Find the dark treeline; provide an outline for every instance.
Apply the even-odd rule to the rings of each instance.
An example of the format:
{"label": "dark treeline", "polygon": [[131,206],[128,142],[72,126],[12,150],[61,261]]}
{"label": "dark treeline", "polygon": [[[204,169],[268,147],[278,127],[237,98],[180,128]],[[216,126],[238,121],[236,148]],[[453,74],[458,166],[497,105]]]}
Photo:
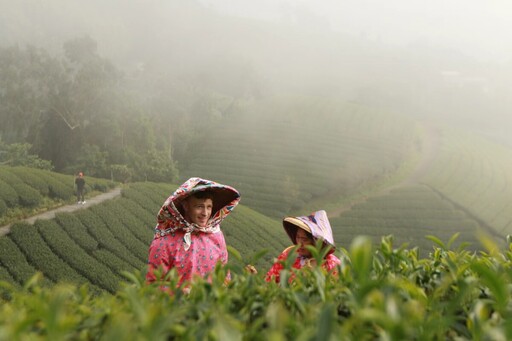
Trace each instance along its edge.
{"label": "dark treeline", "polygon": [[62,56],[57,57],[49,54],[45,49],[29,46],[25,48],[9,47],[0,49],[0,114],[2,118],[1,135],[4,144],[27,143],[32,144],[32,151],[43,159],[51,161],[56,171],[71,173],[81,170],[92,176],[110,177],[114,171],[117,180],[138,180],[149,178],[155,180],[168,181],[176,178],[177,173],[172,156],[168,130],[171,126],[164,120],[158,120],[152,109],[131,90],[127,78],[109,61],[98,55],[95,41],[88,37],[81,37],[64,43]]}

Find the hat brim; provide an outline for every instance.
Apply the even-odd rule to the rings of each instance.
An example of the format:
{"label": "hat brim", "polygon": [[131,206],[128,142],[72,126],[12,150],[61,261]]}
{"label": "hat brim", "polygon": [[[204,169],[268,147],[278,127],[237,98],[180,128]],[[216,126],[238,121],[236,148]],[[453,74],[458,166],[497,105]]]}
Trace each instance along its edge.
{"label": "hat brim", "polygon": [[310,228],[307,224],[300,220],[296,218],[292,217],[286,217],[283,221],[283,226],[288,235],[293,243],[296,244],[296,238],[297,230],[298,228],[302,229],[312,235],[311,229]]}
{"label": "hat brim", "polygon": [[224,207],[230,204],[235,200],[240,197],[239,193],[231,189],[224,186],[219,186],[219,187],[208,185],[202,185],[194,187],[187,195],[175,201],[175,205],[183,215],[183,211],[182,202],[188,198],[192,195],[196,193],[203,192],[211,192],[213,196],[213,200],[212,216],[219,211]]}

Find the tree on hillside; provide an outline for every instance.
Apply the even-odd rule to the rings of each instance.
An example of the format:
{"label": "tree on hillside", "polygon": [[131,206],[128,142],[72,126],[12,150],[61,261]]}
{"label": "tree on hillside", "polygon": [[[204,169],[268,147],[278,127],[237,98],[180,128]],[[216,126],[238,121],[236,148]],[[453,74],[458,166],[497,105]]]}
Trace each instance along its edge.
{"label": "tree on hillside", "polygon": [[0,136],[8,142],[30,143],[38,156],[51,161],[57,171],[73,173],[78,169],[87,170],[88,174],[100,177],[111,177],[113,171],[109,165],[116,165],[117,169],[125,164],[132,179],[172,181],[177,178],[177,169],[172,157],[172,135],[170,127],[180,120],[180,116],[165,117],[169,110],[161,113],[148,107],[148,101],[141,100],[146,93],[138,93],[129,88],[127,81],[119,70],[98,54],[96,42],[88,37],[80,37],[67,42],[63,46],[63,57],[52,57],[44,50],[31,47],[21,49],[17,47],[0,49],[0,118],[2,122]]}
{"label": "tree on hillside", "polygon": [[32,146],[27,143],[21,143],[7,144],[0,140],[0,165],[17,166],[23,166],[42,169],[48,170],[52,170],[53,166],[50,161],[44,160],[35,155],[31,152]]}

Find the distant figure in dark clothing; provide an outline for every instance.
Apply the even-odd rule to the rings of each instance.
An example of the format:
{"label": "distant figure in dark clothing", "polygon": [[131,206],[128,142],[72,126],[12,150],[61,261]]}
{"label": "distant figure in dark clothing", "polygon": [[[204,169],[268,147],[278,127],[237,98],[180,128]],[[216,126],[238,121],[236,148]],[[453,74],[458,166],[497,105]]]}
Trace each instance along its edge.
{"label": "distant figure in dark clothing", "polygon": [[84,176],[82,172],[79,172],[78,176],[75,179],[75,183],[77,190],[77,203],[80,204],[85,204],[86,202],[84,197],[84,193],[85,181]]}

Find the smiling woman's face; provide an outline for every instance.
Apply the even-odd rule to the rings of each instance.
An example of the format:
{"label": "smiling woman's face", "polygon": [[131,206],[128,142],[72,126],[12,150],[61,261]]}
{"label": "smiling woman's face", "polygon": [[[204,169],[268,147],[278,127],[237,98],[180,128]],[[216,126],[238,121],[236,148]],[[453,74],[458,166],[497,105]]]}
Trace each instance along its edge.
{"label": "smiling woman's face", "polygon": [[298,230],[296,236],[296,244],[299,245],[299,249],[298,247],[297,252],[300,256],[307,257],[311,257],[311,255],[310,251],[305,248],[305,246],[310,245],[314,245],[314,242],[312,236],[301,228],[298,228]]}
{"label": "smiling woman's face", "polygon": [[185,219],[191,223],[195,223],[201,227],[205,227],[212,213],[213,204],[212,200],[208,198],[206,199],[197,198],[193,197],[189,197],[183,202],[183,206],[185,213]]}

